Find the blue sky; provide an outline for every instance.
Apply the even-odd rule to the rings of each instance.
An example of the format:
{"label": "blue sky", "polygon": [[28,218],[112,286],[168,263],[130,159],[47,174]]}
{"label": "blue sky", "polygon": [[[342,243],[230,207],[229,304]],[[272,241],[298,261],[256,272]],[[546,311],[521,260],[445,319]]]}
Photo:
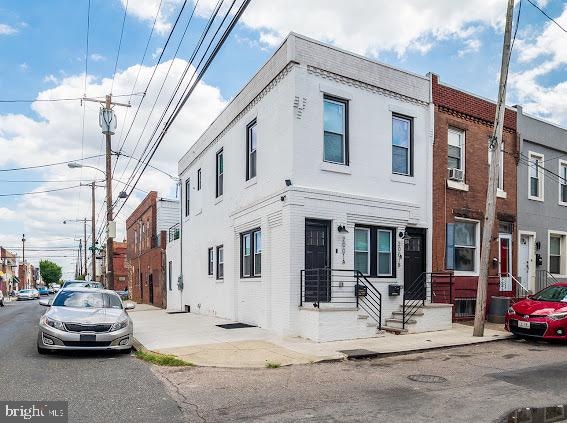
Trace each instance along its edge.
{"label": "blue sky", "polygon": [[[467,2],[410,0],[399,6],[387,1],[350,1],[253,0],[240,23],[205,76],[193,105],[184,110],[187,128],[166,142],[156,157],[155,165],[175,175],[177,159],[194,141],[200,132],[270,56],[286,33],[293,30],[419,74],[434,72],[440,75],[441,81],[491,99],[496,96],[506,0],[472,0]],[[0,99],[26,99],[82,96],[85,64],[87,0],[4,0],[0,6]],[[65,104],[9,103],[0,106],[0,169],[77,158],[101,151],[101,137],[97,123],[97,105],[87,105],[85,113],[87,124],[83,143],[81,104],[77,101]],[[527,1],[523,0],[520,24],[512,61],[508,104],[525,103],[527,112],[567,125],[567,107],[564,103],[567,56],[567,36]],[[60,225],[61,220],[88,217],[89,199],[86,188],[26,197],[0,197],[0,245],[14,247],[24,231],[34,245],[77,245],[73,240],[83,229],[77,225]],[[91,0],[87,96],[106,94],[113,74],[126,0]],[[159,0],[129,0],[114,94],[128,94],[147,41]],[[0,172],[0,194],[64,187],[96,177],[96,172],[73,170],[63,166],[32,171]],[[181,4],[182,0],[163,0],[158,31],[154,32],[144,64],[146,76],[141,78],[138,87],[144,86]],[[212,10],[213,0],[202,0],[177,57],[187,60]],[[150,173],[139,185],[143,190],[158,189],[161,195],[175,196],[175,183],[162,175]],[[536,3],[566,27],[567,13],[562,1],[540,0]],[[193,4],[189,0],[185,12],[164,56],[164,62],[170,59]],[[7,180],[60,180],[59,184],[44,182],[10,183]],[[126,141],[124,151],[131,152],[134,146],[134,138]],[[68,272],[74,269],[73,260],[62,259]],[[181,69],[185,62],[175,62],[174,70]],[[102,160],[93,160],[89,164],[103,166]],[[119,161],[120,174],[126,163]],[[145,103],[153,103],[149,92]],[[163,63],[158,76],[166,71]],[[141,129],[136,121],[133,130]]]}

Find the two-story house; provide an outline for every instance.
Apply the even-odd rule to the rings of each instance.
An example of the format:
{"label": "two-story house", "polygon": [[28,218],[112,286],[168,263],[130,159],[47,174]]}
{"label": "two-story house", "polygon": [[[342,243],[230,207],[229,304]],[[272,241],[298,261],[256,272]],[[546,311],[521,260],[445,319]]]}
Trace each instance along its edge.
{"label": "two-story house", "polygon": [[[344,339],[375,335],[377,323],[395,325],[402,299],[395,287],[412,283],[431,267],[432,155],[432,116],[429,78],[406,72],[340,49],[291,33],[278,49],[178,162],[182,186],[181,279],[184,287],[178,304],[189,311],[219,316],[273,330],[278,333],[303,336],[317,340]],[[450,325],[450,306],[433,310],[427,329],[442,329]],[[425,295],[426,286],[413,295]],[[171,279],[175,285],[176,269]]]}
{"label": "two-story house", "polygon": [[178,201],[158,197],[157,192],[151,191],[126,220],[127,240],[127,255],[129,272],[130,296],[135,302],[150,304],[166,309],[167,303],[165,253],[167,238],[167,229],[179,219],[177,212],[179,205]]}
{"label": "two-story house", "polygon": [[536,292],[548,284],[567,279],[567,130],[524,114],[521,106],[517,106],[517,123],[520,147],[520,161],[518,171],[518,243],[519,247],[518,258],[518,274],[521,281],[529,290]]}
{"label": "two-story house", "polygon": [[[454,305],[455,319],[474,317],[479,271],[482,227],[485,213],[489,163],[489,144],[492,134],[496,105],[492,102],[439,82],[438,75],[432,75],[432,93],[435,110],[435,138],[433,157],[433,272],[453,272],[451,301]],[[517,150],[516,133],[516,111],[507,107],[505,114],[502,149],[499,156],[500,164],[496,210],[496,221],[491,241],[488,292],[488,298],[494,295],[511,295],[514,288],[515,267],[517,250],[516,243],[517,226],[516,213]]]}

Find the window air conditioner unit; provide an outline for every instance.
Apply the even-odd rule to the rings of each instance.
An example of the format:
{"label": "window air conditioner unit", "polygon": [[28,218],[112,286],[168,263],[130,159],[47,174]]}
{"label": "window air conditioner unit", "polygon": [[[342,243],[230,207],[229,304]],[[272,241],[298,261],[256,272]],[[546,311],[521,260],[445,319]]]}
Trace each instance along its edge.
{"label": "window air conditioner unit", "polygon": [[464,178],[464,171],[460,169],[454,168],[449,168],[448,171],[448,179],[451,180],[456,181],[463,182]]}

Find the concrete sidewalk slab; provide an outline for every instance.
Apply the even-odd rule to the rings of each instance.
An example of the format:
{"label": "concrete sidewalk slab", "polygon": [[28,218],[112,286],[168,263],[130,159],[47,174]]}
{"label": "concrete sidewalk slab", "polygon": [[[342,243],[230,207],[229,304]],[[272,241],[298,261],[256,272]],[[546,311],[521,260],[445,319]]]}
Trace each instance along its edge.
{"label": "concrete sidewalk slab", "polygon": [[454,323],[452,330],[414,334],[401,335],[385,334],[372,338],[317,343],[307,339],[296,337],[282,337],[264,329],[255,327],[234,329],[223,329],[216,325],[235,322],[215,317],[189,313],[169,314],[164,310],[150,306],[138,307],[129,313],[134,323],[134,336],[138,344],[149,350],[166,354],[173,354],[198,366],[235,367],[265,367],[268,362],[280,365],[303,364],[324,361],[342,360],[347,358],[349,350],[368,350],[371,356],[380,356],[421,351],[502,340],[511,336],[502,330],[486,329],[484,337],[472,337],[472,327]]}

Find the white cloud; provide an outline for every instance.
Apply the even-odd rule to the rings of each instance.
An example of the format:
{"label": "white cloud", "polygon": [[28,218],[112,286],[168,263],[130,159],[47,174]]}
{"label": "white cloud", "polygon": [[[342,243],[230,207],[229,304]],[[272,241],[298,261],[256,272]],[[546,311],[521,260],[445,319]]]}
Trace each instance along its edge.
{"label": "white cloud", "polygon": [[163,48],[156,48],[154,52],[152,54],[152,58],[154,59],[158,58],[161,53],[163,52]]}
{"label": "white cloud", "polygon": [[0,35],[10,35],[14,34],[18,32],[18,30],[12,26],[5,24],[0,23]]}
{"label": "white cloud", "polygon": [[0,220],[15,220],[17,217],[17,213],[14,211],[8,208],[4,207],[0,207]]}
{"label": "white cloud", "polygon": [[93,53],[89,56],[92,61],[97,62],[98,62],[106,60],[106,57],[100,54],[97,53]]}
{"label": "white cloud", "polygon": [[43,79],[43,82],[48,83],[58,83],[58,79],[52,74],[48,74],[50,75],[46,75]]}
{"label": "white cloud", "polygon": [[469,54],[473,53],[477,53],[482,45],[481,41],[477,39],[469,39],[464,42],[465,46],[464,48],[458,51],[458,55],[459,57],[463,57]]}
{"label": "white cloud", "polygon": [[[546,22],[543,27],[543,31],[538,32],[532,28],[523,34],[524,38],[516,40],[515,49],[517,56],[517,62],[513,64],[512,69],[519,69],[509,75],[510,91],[514,101],[524,106],[524,110],[530,114],[542,117],[563,125],[567,125],[567,104],[564,100],[567,96],[567,82],[558,79],[558,75],[565,75],[564,71],[567,66],[567,37],[553,22]],[[560,16],[555,18],[562,26],[567,26],[567,5],[565,5]]]}
{"label": "white cloud", "polygon": [[[82,150],[81,139],[82,110],[80,101],[72,102],[36,102],[31,105],[38,118],[33,118],[20,114],[0,114],[0,151],[8,151],[16,146],[22,154],[14,155],[0,155],[0,167],[25,166],[80,158]],[[82,237],[82,225],[61,225],[64,219],[90,218],[90,188],[81,188],[71,190],[26,196],[19,199],[15,211],[20,222],[24,222],[24,228],[15,228],[6,221],[0,222],[1,241],[7,243],[5,236],[17,238],[15,231],[33,234],[37,244],[46,245],[51,238],[64,236],[69,238],[65,245],[73,244],[72,237]],[[217,88],[201,82],[167,135],[151,163],[155,166],[173,175],[177,175],[177,162],[206,127],[226,104]],[[130,155],[146,121],[148,126],[136,152],[138,156],[146,142],[186,65],[184,60],[176,58],[152,117],[148,119],[149,112],[171,61],[160,64],[123,151]],[[98,123],[98,104],[86,102],[84,156],[101,154],[102,136]],[[48,98],[80,97],[83,93],[84,75],[76,75],[59,78],[56,86],[38,94],[37,99]],[[100,179],[101,173],[87,169],[70,169],[64,165],[40,169],[34,176],[35,179],[66,180],[82,178],[86,180]],[[146,191],[157,190],[161,196],[175,196],[175,183],[163,174],[148,168],[137,187]],[[118,122],[117,134],[113,138],[113,147],[118,150],[122,132],[127,129],[141,98],[134,96],[132,109],[116,107]],[[130,93],[140,66],[134,65],[117,74],[114,85],[114,93]],[[117,219],[119,230],[118,239],[123,239],[125,220],[145,194],[136,191]],[[98,79],[88,77],[87,92],[89,97],[102,95],[108,92],[112,82],[110,78]],[[125,174],[121,176],[128,159],[122,156],[115,171],[115,178],[127,179],[135,163],[131,163]],[[154,68],[143,66],[141,70],[137,88],[145,86]],[[35,188],[39,191],[58,187],[78,185],[75,182],[56,184],[44,184]],[[75,258],[58,260],[68,272],[74,271]],[[102,207],[104,194],[104,189],[97,189],[97,211]],[[104,158],[89,160],[88,165],[104,167]],[[121,184],[116,183],[113,188],[115,198],[122,188]]]}
{"label": "white cloud", "polygon": [[29,68],[29,67],[26,62],[19,64],[19,67],[22,72],[26,72]]}
{"label": "white cloud", "polygon": [[[160,4],[160,0],[136,0],[134,1],[120,0],[123,7],[126,7],[126,3],[128,2],[128,13],[143,21],[146,21],[151,26],[155,18]],[[181,0],[163,0],[156,21],[155,30],[158,34],[162,35],[171,29],[170,17],[180,8]]]}

